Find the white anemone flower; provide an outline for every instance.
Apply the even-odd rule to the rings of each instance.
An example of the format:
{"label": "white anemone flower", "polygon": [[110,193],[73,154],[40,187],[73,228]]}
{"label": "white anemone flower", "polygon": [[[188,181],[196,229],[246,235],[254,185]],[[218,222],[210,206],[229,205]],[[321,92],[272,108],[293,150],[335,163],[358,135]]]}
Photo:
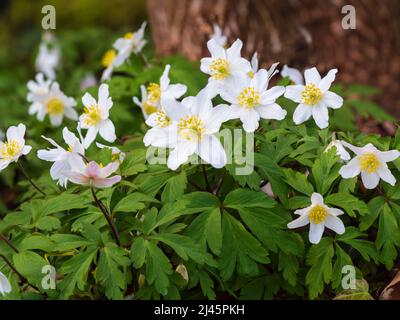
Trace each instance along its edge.
{"label": "white anemone flower", "polygon": [[170,84],[169,73],[170,69],[170,65],[166,65],[162,75],[159,83],[150,83],[147,87],[141,86],[142,102],[136,97],[133,98],[134,103],[138,105],[142,110],[143,114],[146,120],[152,113],[158,111],[161,107],[162,101],[167,100],[173,100],[178,99],[186,93],[187,89],[186,85],[180,84]]}
{"label": "white anemone flower", "polygon": [[239,74],[227,80],[220,94],[222,98],[232,104],[230,108],[230,119],[239,118],[243,124],[243,127],[246,132],[254,132],[259,126],[259,121],[261,118],[266,119],[273,119],[280,120],[284,119],[287,113],[275,102],[278,97],[284,94],[285,90],[284,86],[277,86],[267,89],[270,77],[268,71],[262,69],[255,73],[252,78],[245,74]]}
{"label": "white anemone flower", "polygon": [[101,84],[98,91],[98,101],[95,100],[87,91],[82,98],[82,100],[84,107],[84,112],[79,118],[79,124],[82,129],[87,129],[87,131],[84,142],[86,150],[96,138],[98,132],[103,139],[109,142],[114,142],[116,139],[114,123],[109,119],[109,112],[113,104],[112,99],[109,95],[109,88],[107,84]]}
{"label": "white anemone flower", "polygon": [[123,38],[117,39],[113,45],[113,46],[118,52],[113,62],[115,67],[121,66],[130,56],[133,53],[138,54],[142,49],[146,43],[146,40],[144,40],[144,33],[147,22],[143,22],[140,28],[134,33],[130,32],[126,33]]}
{"label": "white anemone flower", "polygon": [[332,141],[327,147],[325,150],[325,153],[333,147],[335,147],[337,151],[336,154],[337,155],[339,156],[341,160],[347,161],[351,159],[350,154],[346,151],[341,142],[342,141],[336,140],[332,140]]}
{"label": "white anemone flower", "polygon": [[[149,145],[160,148],[173,147],[171,139],[176,136],[178,122],[170,118],[164,110],[160,109],[149,116],[146,121],[146,124],[151,127],[146,133],[143,139],[144,144],[147,148]],[[172,102],[170,108],[177,107]]]}
{"label": "white anemone flower", "polygon": [[118,148],[114,146],[109,146],[96,142],[96,146],[101,149],[105,149],[103,148],[109,149],[111,150],[112,158],[111,160],[113,161],[117,161],[120,163],[122,163],[126,156],[127,155]]}
{"label": "white anemone flower", "polygon": [[309,241],[314,244],[319,243],[323,234],[325,227],[332,230],[338,234],[343,234],[345,231],[345,226],[338,216],[344,213],[342,210],[335,208],[331,208],[325,205],[323,197],[318,193],[313,193],[311,196],[311,206],[297,210],[293,213],[300,216],[286,226],[290,229],[298,228],[310,224],[309,235]]}
{"label": "white anemone flower", "polygon": [[50,92],[50,88],[52,81],[53,80],[48,79],[46,80],[42,72],[35,75],[35,81],[33,80],[28,81],[27,86],[29,91],[27,95],[27,101],[32,103],[29,110],[30,115],[33,111],[30,110],[35,110],[40,108],[40,106],[35,106],[35,104],[42,104],[46,95]]}
{"label": "white anemone flower", "polygon": [[227,43],[227,38],[222,32],[222,30],[218,24],[214,23],[213,26],[213,34],[212,34],[210,39],[214,39],[220,46],[225,47]]}
{"label": "white anemone flower", "polygon": [[60,51],[57,43],[55,42],[50,43],[51,47],[50,49],[48,42],[44,42],[40,44],[38,55],[36,59],[35,66],[37,71],[45,74],[47,78],[54,80],[56,76],[55,70],[59,64],[60,60]]}
{"label": "white anemone flower", "polygon": [[182,164],[188,161],[189,157],[196,153],[202,160],[216,168],[221,168],[225,166],[227,159],[225,151],[219,139],[216,135],[219,131],[221,124],[229,117],[229,107],[225,105],[221,105],[213,107],[209,91],[204,89],[197,96],[184,98],[182,102],[178,102],[171,100],[167,100],[165,104],[166,115],[173,121],[177,122],[176,129],[170,137],[165,138],[165,136],[160,137],[168,140],[169,145],[172,150],[170,153],[167,164],[170,169],[175,170]]}
{"label": "white anemone flower", "polygon": [[288,77],[294,84],[299,85],[304,85],[304,81],[303,77],[301,73],[298,69],[289,67],[286,65],[284,65],[280,73],[282,77]]}
{"label": "white anemone flower", "polygon": [[106,52],[102,58],[102,66],[105,68],[102,74],[101,79],[102,82],[110,79],[114,68],[115,66],[115,59],[117,55],[117,53],[115,49],[111,49],[107,51]]}
{"label": "white anemone flower", "polygon": [[388,168],[387,163],[395,160],[400,156],[400,152],[396,150],[380,151],[370,143],[362,147],[357,147],[344,141],[341,141],[344,146],[348,148],[356,154],[354,158],[341,168],[339,172],[344,179],[356,177],[361,171],[361,179],[366,189],[374,189],[379,183],[380,178],[394,187],[396,179]]}
{"label": "white anemone flower", "polygon": [[241,57],[241,51],[243,44],[239,38],[232,44],[230,48],[226,49],[214,39],[212,39],[207,42],[207,46],[211,55],[211,57],[202,58],[200,68],[202,72],[210,75],[209,84],[213,87],[217,87],[225,82],[224,81],[238,74],[245,73],[245,74],[251,71],[251,66],[249,61]]}
{"label": "white anemone flower", "polygon": [[1,272],[0,273],[0,293],[4,296],[6,294],[11,292],[12,290],[11,284],[10,283],[7,277]]}
{"label": "white anemone flower", "polygon": [[49,92],[39,99],[35,103],[30,106],[29,113],[32,115],[36,114],[38,120],[43,121],[46,115],[48,115],[52,126],[57,127],[62,123],[64,116],[72,120],[78,120],[78,115],[75,109],[76,101],[71,97],[66,96],[60,89],[58,82],[53,82],[50,87]]}
{"label": "white anemone flower", "polygon": [[18,161],[19,157],[26,155],[31,151],[32,147],[25,144],[25,139],[24,139],[26,128],[24,124],[20,124],[17,126],[12,126],[7,129],[6,135],[7,141],[0,141],[0,171],[4,170],[10,163]]}
{"label": "white anemone flower", "polygon": [[66,126],[63,130],[63,138],[68,147],[65,149],[56,143],[53,139],[41,136],[56,148],[52,149],[46,150],[38,150],[37,155],[39,159],[46,161],[53,162],[53,164],[50,170],[50,174],[53,180],[57,180],[57,184],[61,185],[62,187],[66,188],[68,182],[68,178],[63,173],[71,169],[70,163],[71,157],[79,157],[84,156],[85,152],[83,145],[83,139],[80,132],[78,127],[79,136],[81,137],[77,138],[72,132],[70,132]]}
{"label": "white anemone flower", "polygon": [[322,129],[328,127],[329,117],[328,108],[339,109],[343,104],[343,98],[329,90],[337,72],[337,69],[331,69],[323,79],[315,67],[310,69],[305,70],[305,85],[291,85],[286,87],[285,97],[299,103],[293,115],[293,120],[296,124],[300,124],[308,120],[312,115],[318,127]]}

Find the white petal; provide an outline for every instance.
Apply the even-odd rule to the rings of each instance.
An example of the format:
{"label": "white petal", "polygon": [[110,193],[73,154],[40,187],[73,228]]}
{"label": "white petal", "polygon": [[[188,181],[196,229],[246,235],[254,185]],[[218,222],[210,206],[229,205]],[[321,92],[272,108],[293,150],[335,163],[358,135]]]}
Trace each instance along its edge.
{"label": "white petal", "polygon": [[312,114],[315,121],[317,125],[320,129],[324,129],[324,128],[328,127],[329,121],[329,117],[328,110],[325,105],[319,104],[317,105],[315,105],[312,109]]}
{"label": "white petal", "polygon": [[291,85],[286,87],[286,90],[283,96],[295,102],[300,103],[302,98],[301,95],[305,88],[303,85]]}
{"label": "white petal", "polygon": [[343,234],[345,231],[345,227],[343,223],[340,218],[337,217],[332,215],[328,215],[324,223],[326,227],[332,230],[338,234]]}
{"label": "white petal", "polygon": [[310,84],[315,83],[313,84],[317,85],[320,83],[321,79],[321,77],[318,71],[314,66],[313,68],[307,69],[306,69],[304,73],[305,77],[305,82],[306,84]]}
{"label": "white petal", "polygon": [[85,149],[88,149],[91,144],[96,138],[98,131],[99,131],[97,127],[90,127],[87,132],[84,141],[84,145]]}
{"label": "white petal", "polygon": [[286,117],[287,111],[281,108],[278,104],[274,103],[274,104],[259,107],[256,109],[260,115],[261,118],[266,119],[271,119],[282,120]]}
{"label": "white petal", "polygon": [[309,237],[309,241],[314,244],[316,244],[320,242],[322,235],[324,231],[324,225],[323,223],[315,224],[311,222],[310,224]]}
{"label": "white petal", "polygon": [[114,125],[110,119],[103,120],[99,128],[99,133],[102,138],[109,142],[113,142],[116,140],[115,129]]}
{"label": "white petal", "polygon": [[78,120],[78,115],[75,109],[74,109],[70,107],[66,107],[64,110],[64,115],[68,118],[72,120]]}
{"label": "white petal", "polygon": [[310,217],[306,214],[304,214],[302,215],[296,219],[289,223],[288,223],[287,227],[290,229],[292,229],[302,227],[310,223],[309,218]]}
{"label": "white petal", "polygon": [[378,184],[380,179],[379,175],[375,172],[373,173],[369,173],[365,171],[362,171],[361,175],[362,181],[366,189],[374,189]]}
{"label": "white petal", "polygon": [[340,108],[343,104],[343,98],[336,94],[336,93],[330,91],[326,91],[324,95],[323,101],[327,106],[331,108],[336,109]]}
{"label": "white petal", "polygon": [[170,70],[170,66],[171,65],[167,64],[160,79],[160,86],[161,90],[166,90],[170,82],[170,80],[168,76]]}
{"label": "white petal", "polygon": [[179,144],[176,148],[171,151],[168,158],[167,165],[171,170],[175,170],[182,164],[188,161],[189,156],[193,154],[195,150],[196,146],[196,144],[186,143],[181,143],[183,144]]}
{"label": "white petal", "polygon": [[3,296],[6,293],[10,293],[12,289],[11,285],[7,277],[1,272],[0,273],[0,292]]}
{"label": "white petal", "polygon": [[385,162],[390,162],[395,160],[400,156],[400,152],[397,150],[388,150],[390,151],[378,152],[377,154],[378,158],[382,161]]}
{"label": "white petal", "polygon": [[63,115],[50,115],[49,117],[51,125],[54,127],[57,127],[61,125],[63,119]]}
{"label": "white petal", "polygon": [[322,205],[324,204],[324,200],[321,194],[314,192],[313,194],[312,192],[311,199],[312,205],[316,205],[317,204]]}
{"label": "white petal", "polygon": [[383,165],[382,165],[378,168],[377,172],[381,179],[386,182],[393,186],[395,185],[396,181],[396,179],[388,168],[386,164]]}
{"label": "white petal", "polygon": [[342,177],[346,179],[355,177],[356,176],[360,173],[361,170],[359,161],[357,157],[354,157],[350,162],[340,168],[339,173]]}
{"label": "white petal", "polygon": [[306,121],[311,117],[312,113],[312,107],[308,106],[304,104],[299,104],[295,110],[293,116],[293,120],[295,124],[300,124]]}
{"label": "white petal", "polygon": [[185,94],[187,90],[187,86],[182,84],[171,84],[173,85],[169,85],[168,90],[167,90],[169,94],[171,94],[174,98],[178,99],[179,98]]}
{"label": "white petal", "polygon": [[300,71],[297,69],[288,67],[287,65],[284,65],[282,70],[281,72],[281,76],[283,77],[287,77],[296,84],[298,85],[302,85],[304,84],[304,80],[302,75]]}
{"label": "white petal", "polygon": [[213,39],[212,39],[208,41],[207,44],[208,49],[211,54],[213,58],[225,58],[225,49],[221,46]]}
{"label": "white petal", "polygon": [[93,106],[97,105],[97,101],[94,99],[92,95],[87,92],[86,92],[82,98],[82,102],[85,107]]}
{"label": "white petal", "polygon": [[231,46],[231,47],[227,49],[227,57],[229,60],[236,57],[240,57],[240,53],[243,45],[242,41],[239,39],[237,39]]}
{"label": "white petal", "polygon": [[328,212],[329,211],[331,215],[336,216],[343,215],[344,213],[343,211],[337,208],[328,208]]}
{"label": "white petal", "polygon": [[240,114],[238,113],[233,112],[234,108],[224,104],[221,104],[211,109],[211,111],[206,125],[207,129],[207,133],[213,133],[218,132],[220,128],[222,123],[232,119],[232,116],[236,118],[238,118]]}
{"label": "white petal", "polygon": [[318,85],[318,86],[322,92],[324,92],[328,91],[332,83],[335,79],[336,74],[338,70],[337,69],[333,69],[328,72],[328,73],[320,82]]}
{"label": "white petal", "polygon": [[255,131],[259,126],[259,124],[260,116],[258,112],[252,109],[248,110],[244,110],[241,112],[240,119],[242,121],[244,130],[250,133]]}
{"label": "white petal", "polygon": [[360,155],[364,152],[363,148],[357,147],[343,140],[340,140],[340,141],[344,147],[348,148],[349,149],[355,153],[356,155]]}
{"label": "white petal", "polygon": [[265,105],[274,103],[277,98],[281,96],[285,93],[285,87],[281,86],[275,86],[262,93],[260,99],[260,104]]}
{"label": "white petal", "polygon": [[206,135],[202,139],[197,152],[202,159],[216,168],[221,168],[225,166],[227,162],[227,159],[225,151],[221,143],[218,138],[213,135]]}

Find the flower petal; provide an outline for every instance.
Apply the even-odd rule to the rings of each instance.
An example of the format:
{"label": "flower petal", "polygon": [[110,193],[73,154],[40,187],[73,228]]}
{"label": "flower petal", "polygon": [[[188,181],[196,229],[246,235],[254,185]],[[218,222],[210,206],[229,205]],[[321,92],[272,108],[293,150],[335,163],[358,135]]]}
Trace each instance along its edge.
{"label": "flower petal", "polygon": [[318,85],[319,89],[324,93],[329,90],[330,87],[332,83],[335,79],[336,74],[338,70],[336,69],[331,69],[327,74],[320,82]]}
{"label": "flower petal", "polygon": [[309,239],[310,243],[314,244],[318,244],[320,241],[322,237],[322,235],[324,231],[324,225],[323,223],[315,224],[311,222],[310,225],[309,235]]}
{"label": "flower petal", "polygon": [[378,158],[382,161],[385,162],[390,162],[395,160],[400,156],[400,152],[397,150],[388,150],[390,151],[378,152],[377,154]]}
{"label": "flower petal", "polygon": [[305,83],[308,84],[313,84],[317,85],[320,83],[321,79],[321,77],[318,71],[314,66],[313,68],[307,69],[306,69],[304,73],[305,79]]}
{"label": "flower petal", "polygon": [[324,200],[321,194],[314,192],[313,194],[312,192],[311,199],[312,205],[317,205],[315,204],[324,205]]}
{"label": "flower petal", "polygon": [[325,104],[329,107],[333,109],[337,109],[343,106],[343,98],[334,92],[328,91],[326,92],[325,92],[323,100]]}
{"label": "flower petal", "polygon": [[379,167],[377,171],[378,174],[381,179],[386,182],[393,186],[396,184],[396,179],[389,169],[388,168],[386,164],[384,164]]}
{"label": "flower petal", "polygon": [[113,142],[116,140],[115,129],[114,125],[110,119],[103,120],[99,128],[99,133],[102,138],[109,142]]}
{"label": "flower petal", "polygon": [[258,128],[259,124],[260,117],[259,113],[255,110],[253,109],[249,109],[251,110],[242,110],[240,116],[240,120],[242,121],[244,130],[249,133],[253,132]]}
{"label": "flower petal", "polygon": [[354,157],[350,162],[340,168],[339,173],[342,177],[346,179],[355,177],[355,176],[359,175],[361,170],[359,161],[357,157]]}
{"label": "flower petal", "polygon": [[259,113],[261,118],[266,119],[271,119],[282,120],[286,117],[287,111],[281,108],[278,104],[274,103],[269,105],[259,107],[255,110]]}
{"label": "flower petal", "polygon": [[364,185],[366,189],[374,189],[378,184],[380,179],[379,175],[375,172],[373,173],[369,173],[365,171],[362,171],[361,174],[361,178]]}
{"label": "flower petal", "polygon": [[285,91],[284,96],[285,97],[295,102],[300,103],[302,99],[302,97],[301,95],[305,88],[303,85],[289,85],[291,86],[287,86]]}
{"label": "flower petal", "polygon": [[306,214],[304,214],[302,215],[296,219],[287,224],[287,226],[290,230],[291,229],[302,227],[310,223],[309,218],[310,217]]}
{"label": "flower petal", "polygon": [[320,129],[324,129],[324,128],[328,127],[329,121],[329,115],[327,107],[321,104],[317,104],[319,105],[315,105],[312,109],[312,114],[315,121],[317,125]]}
{"label": "flower petal", "polygon": [[293,120],[295,124],[300,124],[306,121],[311,117],[312,113],[312,109],[311,107],[304,104],[299,104],[295,110],[293,116]]}
{"label": "flower petal", "polygon": [[206,135],[202,139],[197,152],[200,157],[206,162],[210,164],[216,168],[221,168],[225,166],[227,162],[227,159],[225,151],[219,139],[213,135]]}
{"label": "flower petal", "polygon": [[340,218],[337,217],[332,215],[328,215],[328,216],[324,222],[325,226],[338,234],[343,234],[345,231],[345,227],[343,223]]}

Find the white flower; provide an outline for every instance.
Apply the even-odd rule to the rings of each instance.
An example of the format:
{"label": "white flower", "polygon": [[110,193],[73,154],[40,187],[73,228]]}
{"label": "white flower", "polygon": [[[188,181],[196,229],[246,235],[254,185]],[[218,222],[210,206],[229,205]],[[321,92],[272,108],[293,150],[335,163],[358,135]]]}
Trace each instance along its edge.
{"label": "white flower", "polygon": [[19,157],[26,155],[31,151],[32,147],[27,145],[25,145],[25,141],[24,137],[26,129],[25,124],[20,124],[17,126],[12,126],[7,129],[6,135],[7,141],[0,141],[0,171],[4,170],[10,163],[18,161]]}
{"label": "white flower", "polygon": [[34,104],[41,104],[43,103],[46,96],[50,91],[50,87],[52,82],[52,80],[47,80],[45,79],[43,74],[42,73],[38,73],[35,77],[36,82],[33,80],[28,81],[27,86],[29,91],[27,95],[27,101],[33,103],[30,107],[29,113],[31,114],[32,113],[31,109],[34,110],[40,108],[40,106],[34,106]]}
{"label": "white flower", "polygon": [[298,85],[302,85],[304,84],[304,80],[302,75],[300,71],[298,69],[289,67],[286,65],[284,65],[282,70],[280,74],[281,74],[282,77],[288,77],[294,84]]}
{"label": "white flower", "polygon": [[127,33],[124,37],[116,40],[113,46],[118,52],[113,63],[115,67],[122,65],[129,57],[133,53],[138,54],[142,49],[146,43],[146,40],[144,40],[144,31],[147,23],[143,22],[139,30],[133,33],[131,32]]}
{"label": "white flower", "polygon": [[202,72],[210,75],[209,84],[213,87],[218,86],[228,79],[238,74],[245,73],[245,74],[251,71],[251,66],[248,60],[241,57],[241,49],[243,44],[241,40],[237,39],[230,48],[226,49],[218,43],[215,39],[212,39],[207,42],[207,46],[211,55],[211,57],[202,58],[200,68]]}
{"label": "white flower", "polygon": [[3,296],[7,293],[10,293],[12,289],[11,285],[7,277],[1,272],[0,273],[0,292]]}
{"label": "white flower", "polygon": [[324,200],[322,196],[318,193],[313,193],[311,196],[311,204],[309,207],[297,210],[293,213],[300,216],[300,217],[289,223],[288,226],[290,229],[302,227],[310,223],[309,237],[309,241],[314,244],[319,243],[325,228],[326,227],[332,230],[338,234],[342,234],[346,231],[343,223],[337,216],[341,215],[344,213],[342,210],[335,208],[330,208],[324,204]]}
{"label": "white flower", "polygon": [[54,162],[50,170],[50,174],[53,180],[57,180],[57,183],[66,189],[68,178],[64,174],[65,171],[71,170],[70,161],[72,157],[80,157],[85,154],[85,150],[83,146],[83,143],[79,128],[78,129],[79,134],[81,138],[77,138],[72,132],[70,132],[66,126],[63,130],[63,136],[64,140],[68,147],[69,148],[65,149],[56,143],[53,139],[41,136],[53,145],[56,149],[42,150],[38,150],[37,154],[38,158],[50,162]]}
{"label": "white flower", "polygon": [[366,189],[374,189],[379,183],[380,178],[394,187],[396,180],[394,176],[393,176],[386,163],[393,161],[400,156],[400,152],[396,150],[380,151],[370,143],[361,148],[352,145],[344,141],[341,141],[344,146],[348,148],[356,154],[354,158],[341,168],[339,172],[343,178],[351,178],[356,176],[361,173],[361,179]]}
{"label": "white flower", "polygon": [[245,132],[253,132],[258,128],[260,118],[267,119],[274,119],[281,120],[285,118],[287,112],[275,103],[276,99],[285,92],[284,86],[276,86],[267,90],[269,82],[269,72],[261,68],[252,78],[245,74],[239,74],[227,80],[220,94],[223,99],[231,103],[230,114],[230,119],[238,118],[242,121]]}
{"label": "white flower", "polygon": [[340,158],[342,160],[347,161],[351,159],[350,155],[344,148],[342,144],[339,140],[333,140],[327,147],[325,150],[325,153],[333,147],[336,147],[337,152],[336,153]]}
{"label": "white flower", "polygon": [[[68,118],[72,120],[78,120],[78,115],[74,108],[76,105],[76,101],[72,97],[68,97],[61,91],[57,82],[53,82],[49,88],[47,93],[38,96],[38,91],[42,90],[43,94],[47,90],[46,86],[48,82],[42,84],[40,88],[36,88],[36,91],[31,94],[28,98],[33,99],[34,103],[30,107],[29,114],[33,115],[36,114],[39,121],[43,121],[47,113],[49,115],[50,123],[55,127],[61,125],[64,115]],[[27,85],[31,87],[35,84],[31,82]]]}
{"label": "white flower", "polygon": [[305,70],[305,81],[306,85],[292,85],[286,87],[285,97],[299,103],[293,115],[294,124],[300,124],[308,120],[312,115],[318,127],[322,129],[327,127],[329,119],[328,107],[335,109],[341,108],[344,99],[335,93],[328,91],[335,78],[338,69],[331,69],[323,79],[315,67],[310,69]]}
{"label": "white flower", "polygon": [[[146,124],[152,128],[147,131],[143,139],[144,144],[147,148],[150,145],[161,148],[172,147],[175,145],[172,145],[173,141],[171,139],[176,136],[177,129],[177,125],[178,121],[171,119],[164,110],[160,109],[149,116],[146,121]],[[170,111],[172,107],[173,108],[180,107],[182,106],[176,106],[171,102]]]}
{"label": "white flower", "polygon": [[109,119],[109,112],[113,104],[111,97],[109,97],[109,88],[107,84],[103,84],[99,86],[98,95],[98,102],[87,92],[82,98],[82,101],[85,108],[83,114],[79,118],[80,127],[83,129],[87,129],[87,131],[84,143],[86,150],[96,138],[98,132],[102,138],[109,142],[114,142],[116,139],[114,123]]}
{"label": "white flower", "polygon": [[227,43],[227,37],[224,35],[223,34],[221,29],[218,24],[214,23],[213,26],[213,33],[210,39],[214,39],[220,46],[225,47]]}
{"label": "white flower", "polygon": [[160,79],[160,83],[151,83],[147,86],[147,90],[144,86],[141,86],[142,102],[136,97],[133,98],[134,103],[138,105],[142,110],[145,120],[150,115],[160,109],[161,105],[164,100],[173,100],[178,99],[186,93],[187,89],[186,85],[180,84],[170,84],[169,73],[170,69],[170,65],[166,65],[163,73]]}
{"label": "white flower", "polygon": [[250,62],[251,64],[252,73],[249,74],[252,75],[253,75],[258,72],[259,66],[258,56],[257,52],[255,52],[252,57]]}
{"label": "white flower", "polygon": [[176,121],[176,130],[172,133],[170,137],[160,136],[160,140],[164,139],[172,150],[170,153],[167,164],[170,169],[175,170],[182,164],[188,161],[190,155],[196,154],[207,163],[217,168],[225,166],[227,159],[224,148],[215,134],[219,131],[221,124],[227,119],[229,112],[229,108],[225,105],[220,105],[213,108],[210,96],[209,90],[202,90],[197,96],[184,98],[182,102],[178,102],[171,100],[167,100],[165,106],[166,114],[172,121]]}
{"label": "white flower", "polygon": [[116,50],[112,49],[111,49],[107,51],[106,52],[103,56],[102,60],[102,64],[105,68],[102,74],[101,80],[102,82],[110,79],[115,65],[115,58],[117,54]]}
{"label": "white flower", "polygon": [[36,59],[35,66],[37,71],[45,74],[47,78],[51,79],[55,79],[56,76],[55,71],[59,63],[60,59],[60,52],[58,44],[53,40],[50,44],[49,41],[45,41],[40,44],[38,55]]}
{"label": "white flower", "polygon": [[112,161],[119,161],[119,163],[122,163],[126,156],[127,155],[118,148],[114,146],[109,146],[101,144],[96,142],[96,146],[101,149],[105,148],[110,149],[111,149],[112,159]]}

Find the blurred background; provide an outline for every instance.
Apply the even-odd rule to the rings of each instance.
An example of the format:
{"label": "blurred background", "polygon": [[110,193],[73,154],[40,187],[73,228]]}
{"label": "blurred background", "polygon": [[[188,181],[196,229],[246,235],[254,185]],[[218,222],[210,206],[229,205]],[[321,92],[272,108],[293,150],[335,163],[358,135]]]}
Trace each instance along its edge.
{"label": "blurred background", "polygon": [[[24,74],[27,64],[32,65],[41,35],[42,5],[53,4],[57,11],[57,22],[56,37],[64,33],[64,40],[78,43],[82,49],[82,62],[90,64],[99,62],[90,59],[109,48],[116,34],[137,28],[144,19],[150,21],[150,31],[157,55],[182,54],[191,59],[198,59],[207,53],[205,45],[212,31],[212,23],[218,23],[231,42],[239,36],[245,44],[244,55],[250,57],[257,50],[262,64],[267,65],[277,61],[301,69],[315,65],[323,72],[334,67],[339,68],[339,80],[345,83],[360,83],[378,87],[381,92],[375,100],[395,117],[400,118],[399,84],[400,80],[400,1],[394,0],[218,0],[73,0],[66,1],[32,0],[0,0],[0,92],[14,86],[10,78],[27,79],[33,76]],[[351,4],[356,8],[356,30],[344,30],[341,25],[344,16],[341,12],[342,6]],[[76,53],[69,53],[66,44],[63,62],[67,68],[77,61]]]}

